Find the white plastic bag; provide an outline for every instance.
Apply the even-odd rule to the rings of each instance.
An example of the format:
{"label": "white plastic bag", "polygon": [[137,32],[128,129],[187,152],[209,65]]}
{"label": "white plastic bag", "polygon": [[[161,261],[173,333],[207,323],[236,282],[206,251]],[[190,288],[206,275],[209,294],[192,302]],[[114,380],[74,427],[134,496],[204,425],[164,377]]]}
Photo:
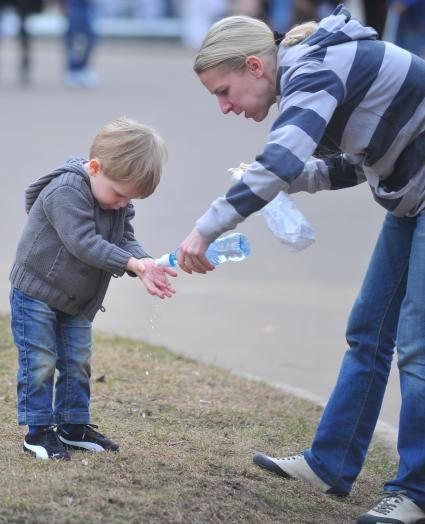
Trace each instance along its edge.
{"label": "white plastic bag", "polygon": [[[308,221],[299,210],[289,195],[282,190],[272,201],[262,208],[261,212],[265,220],[268,227],[276,238],[287,247],[290,252],[296,252],[305,249],[315,241],[315,233]],[[244,171],[250,166],[242,162],[238,168],[232,168],[228,170],[234,180],[241,180]]]}
{"label": "white plastic bag", "polygon": [[281,191],[270,203],[263,207],[261,211],[268,227],[279,240],[288,247],[289,251],[293,252],[300,251],[306,248],[315,241],[315,235],[314,231],[307,220],[299,210],[289,195]]}

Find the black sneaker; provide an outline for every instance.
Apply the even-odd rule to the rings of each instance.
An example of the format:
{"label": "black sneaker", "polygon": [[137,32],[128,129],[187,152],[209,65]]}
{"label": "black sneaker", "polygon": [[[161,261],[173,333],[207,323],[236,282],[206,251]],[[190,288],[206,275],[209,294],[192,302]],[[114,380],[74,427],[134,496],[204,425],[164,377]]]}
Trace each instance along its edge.
{"label": "black sneaker", "polygon": [[94,430],[98,426],[91,424],[85,425],[75,425],[75,428],[71,431],[66,431],[63,427],[59,426],[57,432],[61,441],[68,446],[77,449],[84,449],[98,452],[109,451],[115,452],[119,451],[119,446],[100,433]]}
{"label": "black sneaker", "polygon": [[40,432],[32,434],[29,433],[24,437],[23,450],[32,454],[41,459],[70,460],[70,455],[54,430],[53,427],[49,427],[40,431]]}

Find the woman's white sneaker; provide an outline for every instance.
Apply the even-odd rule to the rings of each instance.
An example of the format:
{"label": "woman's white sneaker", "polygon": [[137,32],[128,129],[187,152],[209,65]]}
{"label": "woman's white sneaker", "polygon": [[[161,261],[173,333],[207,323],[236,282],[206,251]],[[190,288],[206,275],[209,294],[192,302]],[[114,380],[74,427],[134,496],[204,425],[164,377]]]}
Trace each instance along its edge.
{"label": "woman's white sneaker", "polygon": [[389,491],[384,493],[381,499],[376,506],[371,509],[370,511],[359,516],[357,520],[357,524],[425,524],[425,512],[402,492]]}
{"label": "woman's white sneaker", "polygon": [[347,493],[336,492],[333,488],[322,480],[310,467],[305,459],[303,454],[299,454],[285,457],[272,457],[262,453],[256,453],[253,459],[254,463],[262,468],[287,478],[294,478],[308,483],[317,489],[328,494],[334,494],[340,496],[346,496]]}

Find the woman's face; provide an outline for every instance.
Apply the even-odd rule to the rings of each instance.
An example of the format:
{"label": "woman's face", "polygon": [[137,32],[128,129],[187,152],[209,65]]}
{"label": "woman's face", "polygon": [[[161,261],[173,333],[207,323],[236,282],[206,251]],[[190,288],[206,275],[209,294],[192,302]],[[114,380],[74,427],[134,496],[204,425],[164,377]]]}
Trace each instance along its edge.
{"label": "woman's face", "polygon": [[247,58],[246,67],[242,70],[232,71],[225,67],[221,66],[205,70],[199,74],[199,78],[205,87],[217,98],[221,111],[225,114],[232,112],[238,115],[244,112],[245,118],[251,118],[258,122],[262,121],[267,115],[270,108],[276,100],[275,73],[275,64],[270,56],[268,60],[253,56]]}

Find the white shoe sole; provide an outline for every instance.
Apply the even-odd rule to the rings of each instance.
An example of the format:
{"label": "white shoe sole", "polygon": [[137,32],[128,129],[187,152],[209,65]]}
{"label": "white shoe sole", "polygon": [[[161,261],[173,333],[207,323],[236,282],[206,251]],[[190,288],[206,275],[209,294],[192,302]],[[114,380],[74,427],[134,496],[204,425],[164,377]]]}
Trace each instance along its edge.
{"label": "white shoe sole", "polygon": [[103,447],[95,443],[80,441],[72,441],[65,438],[61,435],[59,435],[59,439],[65,444],[71,446],[75,448],[88,450],[96,452],[104,452],[105,450]]}
{"label": "white shoe sole", "polygon": [[41,446],[33,445],[29,444],[25,441],[24,440],[23,447],[25,452],[29,452],[36,456],[36,458],[46,460],[50,459],[49,458],[47,452],[45,448]]}
{"label": "white shoe sole", "polygon": [[46,449],[42,446],[29,444],[24,439],[23,447],[23,451],[30,453],[38,459],[47,460],[51,459],[54,460],[68,460],[70,459],[69,455],[64,457],[63,453],[55,453],[49,457]]}

